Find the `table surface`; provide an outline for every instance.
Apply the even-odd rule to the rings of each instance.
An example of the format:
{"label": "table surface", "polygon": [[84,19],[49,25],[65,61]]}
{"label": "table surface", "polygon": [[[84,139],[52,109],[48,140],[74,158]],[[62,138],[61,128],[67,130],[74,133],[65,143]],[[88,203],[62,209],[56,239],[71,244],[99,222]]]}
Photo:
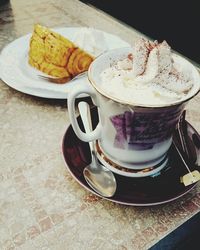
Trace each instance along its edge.
{"label": "table surface", "polygon": [[[173,202],[161,205],[149,207],[135,207],[116,204],[98,197],[84,189],[74,180],[66,169],[61,151],[61,142],[66,129],[70,124],[67,109],[66,100],[56,100],[30,96],[12,89],[0,80],[0,182],[0,249],[7,249],[97,249],[115,249],[119,250],[132,249],[147,249],[188,220],[200,211],[200,188],[199,184],[189,193]],[[9,4],[0,7],[0,49],[10,42],[21,36],[32,32],[34,23],[40,23],[49,27],[65,27],[88,26],[103,30],[118,35],[131,44],[141,34],[132,28],[99,11],[76,0],[10,0]],[[200,133],[200,94],[187,104],[187,119]]]}

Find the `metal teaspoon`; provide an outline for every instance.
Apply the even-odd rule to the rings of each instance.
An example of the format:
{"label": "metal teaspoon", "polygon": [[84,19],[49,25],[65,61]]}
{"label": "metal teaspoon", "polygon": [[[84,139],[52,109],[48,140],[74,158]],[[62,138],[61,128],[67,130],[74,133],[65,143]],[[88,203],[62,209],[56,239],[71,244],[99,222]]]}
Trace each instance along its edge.
{"label": "metal teaspoon", "polygon": [[[89,146],[91,151],[91,163],[84,168],[83,174],[85,179],[89,186],[102,196],[107,197],[111,197],[115,194],[117,186],[115,177],[113,173],[104,166],[98,162],[94,147],[94,142],[89,142]],[[91,119],[89,111],[89,107],[87,103],[85,102],[79,102],[78,106],[83,125],[86,133],[89,133],[91,128]]]}

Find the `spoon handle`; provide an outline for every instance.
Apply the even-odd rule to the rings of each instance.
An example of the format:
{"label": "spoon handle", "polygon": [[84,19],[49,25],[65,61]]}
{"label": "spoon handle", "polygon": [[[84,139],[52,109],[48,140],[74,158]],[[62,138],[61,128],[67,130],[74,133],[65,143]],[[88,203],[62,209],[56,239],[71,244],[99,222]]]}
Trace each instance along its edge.
{"label": "spoon handle", "polygon": [[[79,110],[80,114],[83,124],[86,134],[87,133],[91,132],[92,129],[91,116],[89,108],[89,105],[85,102],[81,101],[83,102],[79,102],[78,105]],[[90,146],[91,153],[94,152],[94,144],[93,142],[89,142],[89,146]]]}

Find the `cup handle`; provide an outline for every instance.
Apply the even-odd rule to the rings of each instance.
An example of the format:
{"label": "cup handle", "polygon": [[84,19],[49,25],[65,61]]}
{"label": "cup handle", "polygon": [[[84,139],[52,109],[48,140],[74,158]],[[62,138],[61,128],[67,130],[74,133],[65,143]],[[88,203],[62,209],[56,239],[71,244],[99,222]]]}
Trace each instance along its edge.
{"label": "cup handle", "polygon": [[82,141],[89,142],[97,139],[100,138],[101,134],[101,129],[102,127],[100,123],[98,123],[98,124],[94,130],[90,132],[85,132],[87,133],[82,132],[78,124],[75,113],[75,103],[76,97],[80,95],[81,94],[87,94],[92,97],[92,98],[95,102],[95,103],[98,107],[98,101],[95,93],[93,89],[88,85],[83,85],[81,86],[76,87],[69,93],[68,100],[68,110],[71,123],[75,133],[76,133],[77,137],[79,137]]}

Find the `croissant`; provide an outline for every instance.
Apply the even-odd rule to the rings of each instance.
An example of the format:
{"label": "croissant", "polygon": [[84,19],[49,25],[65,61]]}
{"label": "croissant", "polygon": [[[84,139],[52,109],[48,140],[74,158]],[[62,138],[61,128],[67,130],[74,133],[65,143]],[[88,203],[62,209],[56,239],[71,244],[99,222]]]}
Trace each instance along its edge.
{"label": "croissant", "polygon": [[68,77],[72,78],[78,74],[87,70],[88,70],[89,66],[94,59],[94,57],[87,52],[75,45],[73,42],[59,34],[51,30],[46,27],[37,24],[34,26],[34,30],[30,40],[29,53],[29,59],[28,61],[30,65],[39,70],[49,75],[57,77]]}

